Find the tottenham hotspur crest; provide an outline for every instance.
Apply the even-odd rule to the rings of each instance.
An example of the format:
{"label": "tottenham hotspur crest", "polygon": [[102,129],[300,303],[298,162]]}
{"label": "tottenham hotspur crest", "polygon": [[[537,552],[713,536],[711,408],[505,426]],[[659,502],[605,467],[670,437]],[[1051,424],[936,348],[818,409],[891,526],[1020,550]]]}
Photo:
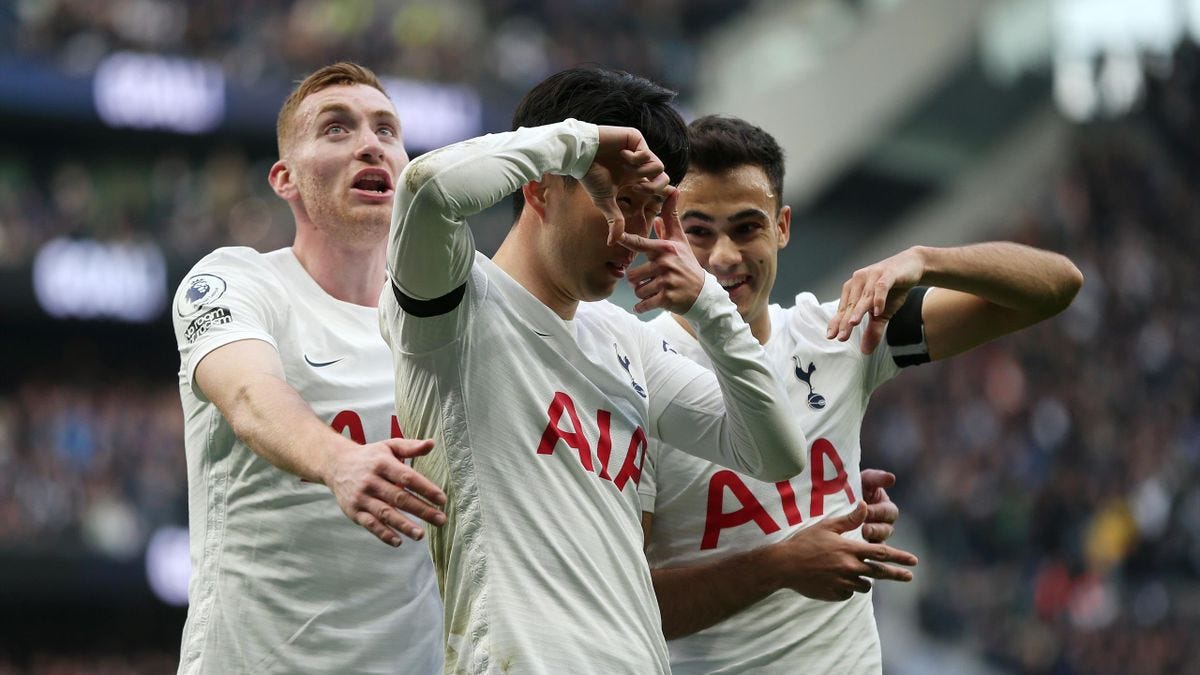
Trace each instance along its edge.
{"label": "tottenham hotspur crest", "polygon": [[634,391],[643,398],[647,397],[645,390],[634,378],[630,369],[630,360],[628,356],[622,355],[617,344],[613,344],[616,353],[618,362],[630,377],[630,384]]}
{"label": "tottenham hotspur crest", "polygon": [[793,358],[796,364],[795,373],[798,378],[808,386],[810,392],[807,398],[808,405],[815,410],[822,410],[826,405],[826,399],[821,395],[815,392],[813,388],[812,377],[816,369],[815,361],[809,364],[807,368],[804,368],[798,356],[794,355]]}

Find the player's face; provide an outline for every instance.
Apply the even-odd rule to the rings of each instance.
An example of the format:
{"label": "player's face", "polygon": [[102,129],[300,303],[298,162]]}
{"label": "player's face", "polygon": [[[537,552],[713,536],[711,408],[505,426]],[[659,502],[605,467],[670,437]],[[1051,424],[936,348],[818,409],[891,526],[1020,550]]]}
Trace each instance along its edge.
{"label": "player's face", "polygon": [[[546,202],[546,226],[542,231],[542,255],[555,262],[555,269],[548,270],[569,299],[583,301],[593,301],[609,297],[637,254],[620,245],[607,246],[608,225],[604,215],[595,205],[582,185],[565,183],[560,179],[550,179],[555,182],[549,187]],[[647,237],[655,217],[661,212],[663,197],[656,195],[646,195],[631,189],[620,189],[616,198],[624,216],[625,231]]]}
{"label": "player's face", "polygon": [[779,196],[773,194],[770,182],[764,170],[757,166],[745,165],[724,173],[714,174],[690,170],[679,186],[678,208],[682,227],[700,264],[724,286],[746,322],[752,326],[769,321],[767,309],[777,270],[778,251],[786,245],[790,234],[790,207],[777,208]]}
{"label": "player's face", "polygon": [[295,185],[300,206],[316,228],[338,233],[348,239],[374,242],[386,235],[390,220],[396,179],[408,161],[400,132],[400,124],[391,101],[381,91],[366,85],[355,84],[328,87],[305,98],[297,109],[294,141],[285,161]]}

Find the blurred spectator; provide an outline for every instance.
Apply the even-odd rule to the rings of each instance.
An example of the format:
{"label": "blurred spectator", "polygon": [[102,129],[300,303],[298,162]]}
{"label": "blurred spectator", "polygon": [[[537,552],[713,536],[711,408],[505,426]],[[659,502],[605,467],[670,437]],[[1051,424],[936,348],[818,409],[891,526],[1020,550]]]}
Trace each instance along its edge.
{"label": "blurred spectator", "polygon": [[274,195],[265,179],[274,157],[249,158],[243,150],[223,146],[196,160],[172,149],[146,156],[108,157],[97,155],[48,162],[34,151],[11,153],[0,160],[0,269],[28,264],[40,244],[60,236],[81,237],[104,241],[156,240],[170,257],[192,262],[219,245],[240,245],[269,250],[286,245],[291,240],[290,217],[283,202]]}
{"label": "blurred spectator", "polygon": [[864,446],[878,452],[879,463],[903,476],[894,496],[930,536],[922,565],[931,579],[921,603],[923,627],[939,636],[969,640],[1005,669],[1029,674],[1200,672],[1200,645],[1194,638],[1200,618],[1200,370],[1192,347],[1200,337],[1200,266],[1200,205],[1193,186],[1200,184],[1200,70],[1195,46],[1181,49],[1171,78],[1151,88],[1145,111],[1124,121],[1079,128],[1076,155],[1039,210],[1019,217],[1014,239],[1065,251],[1084,271],[1087,282],[1073,306],[1062,317],[957,358],[953,366],[923,367],[900,388],[880,391],[864,433]]}
{"label": "blurred spectator", "polygon": [[698,35],[750,4],[748,0],[616,0],[415,0],[383,4],[368,0],[301,0],[188,2],[183,0],[27,0],[18,2],[8,25],[0,21],[0,28],[14,32],[16,51],[50,60],[72,72],[89,72],[105,54],[120,50],[183,54],[217,61],[233,79],[250,85],[265,78],[289,80],[334,60],[346,58],[371,65],[378,72],[428,80],[459,82],[489,89],[496,81],[518,93],[550,73],[588,60],[630,70],[687,90],[692,81]]}
{"label": "blurred spectator", "polygon": [[142,382],[135,377],[122,380],[83,377],[59,381],[35,379],[19,383],[11,394],[0,396],[0,548],[20,547],[47,550],[89,550],[126,560],[142,554],[148,534],[160,524],[186,524],[186,475],[182,445],[182,414],[174,384]]}

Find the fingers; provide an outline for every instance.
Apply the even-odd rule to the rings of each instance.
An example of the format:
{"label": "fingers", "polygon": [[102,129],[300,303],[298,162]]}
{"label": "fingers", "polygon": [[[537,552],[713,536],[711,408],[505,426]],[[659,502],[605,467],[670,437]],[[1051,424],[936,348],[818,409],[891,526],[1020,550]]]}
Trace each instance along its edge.
{"label": "fingers", "polygon": [[911,567],[917,565],[919,561],[916,555],[906,551],[883,544],[859,544],[856,554],[860,559],[888,563],[892,563]]}
{"label": "fingers", "polygon": [[616,243],[621,245],[630,250],[640,253],[645,253],[648,257],[655,256],[672,249],[672,245],[669,241],[657,240],[631,233],[626,232],[622,229],[618,236]]}
{"label": "fingers", "polygon": [[[837,310],[827,327],[826,337],[830,339],[847,340],[855,327],[859,325],[864,317],[879,318],[885,317],[886,304],[894,282],[893,277],[886,271],[874,266],[856,271],[852,277],[844,283]],[[873,350],[882,334],[881,327],[877,327],[871,337],[872,341],[869,349]],[[864,344],[864,353],[869,353]]]}
{"label": "fingers", "polygon": [[612,246],[622,242],[620,241],[625,234],[625,226],[624,217],[616,201],[615,197],[610,197],[604,200],[595,200],[596,204],[604,214],[607,222],[608,230],[607,245]]}
{"label": "fingers", "polygon": [[863,496],[870,503],[875,503],[881,501],[875,493],[875,490],[894,486],[897,478],[895,474],[888,471],[876,469],[863,469],[860,474]]}
{"label": "fingers", "polygon": [[863,333],[860,344],[860,351],[865,355],[872,354],[881,342],[885,333],[887,322],[881,318],[871,317],[866,328]]}
{"label": "fingers", "polygon": [[[402,462],[385,462],[376,467],[375,473],[384,479],[387,483],[407,490],[435,504],[444,505],[447,500],[445,493],[431,481],[419,472]],[[394,445],[398,439],[392,439],[386,443],[393,448],[395,453]],[[424,441],[429,443],[432,448],[432,441]]]}
{"label": "fingers", "polygon": [[899,516],[899,509],[896,504],[886,497],[886,493],[881,487],[878,492],[883,493],[883,498],[876,503],[868,504],[867,511],[866,523],[879,523],[894,524]]}
{"label": "fingers", "polygon": [[678,197],[678,191],[675,187],[668,185],[663,192],[665,199],[662,206],[661,215],[656,221],[655,228],[660,239],[668,239],[687,244],[687,239],[680,223],[677,209]]}
{"label": "fingers", "polygon": [[894,533],[894,526],[889,524],[881,523],[867,523],[862,526],[862,535],[865,541],[872,543],[885,543]]}
{"label": "fingers", "polygon": [[620,151],[619,155],[632,175],[641,178],[654,179],[665,174],[665,166],[659,158],[642,142],[638,149],[632,150],[627,148]]}
{"label": "fingers", "polygon": [[864,502],[860,501],[853,511],[847,514],[834,518],[827,519],[818,525],[839,534],[851,531],[862,525],[866,518],[867,510]]}
{"label": "fingers", "polygon": [[381,500],[374,500],[364,508],[357,512],[353,520],[359,525],[365,528],[382,541],[394,547],[400,546],[402,542],[402,534],[417,542],[424,537],[424,530]]}
{"label": "fingers", "polygon": [[434,448],[434,442],[431,440],[423,440],[397,438],[384,441],[389,447],[394,455],[399,459],[407,459],[425,455]]}
{"label": "fingers", "polygon": [[865,577],[881,580],[903,582],[909,582],[913,580],[913,575],[912,571],[904,568],[869,560],[864,562],[868,570],[862,574]]}

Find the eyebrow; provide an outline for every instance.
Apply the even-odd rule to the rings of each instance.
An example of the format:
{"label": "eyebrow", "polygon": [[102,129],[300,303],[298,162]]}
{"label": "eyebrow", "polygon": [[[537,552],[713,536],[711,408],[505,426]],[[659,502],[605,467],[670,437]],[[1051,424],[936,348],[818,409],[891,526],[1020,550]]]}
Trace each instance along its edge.
{"label": "eyebrow", "polygon": [[[758,218],[769,219],[768,215],[760,209],[756,208],[748,208],[731,215],[728,220],[733,221],[738,221],[758,217]],[[712,223],[716,220],[713,216],[703,212],[695,210],[688,210],[681,216],[681,220],[692,218]]]}
{"label": "eyebrow", "polygon": [[[351,112],[350,107],[340,103],[328,103],[323,106],[317,111],[316,116],[319,117],[328,113],[346,114]],[[391,111],[384,109],[378,109],[368,114],[368,117],[375,118],[383,117],[388,119],[388,121],[394,122],[399,126],[399,120],[396,114]]]}

